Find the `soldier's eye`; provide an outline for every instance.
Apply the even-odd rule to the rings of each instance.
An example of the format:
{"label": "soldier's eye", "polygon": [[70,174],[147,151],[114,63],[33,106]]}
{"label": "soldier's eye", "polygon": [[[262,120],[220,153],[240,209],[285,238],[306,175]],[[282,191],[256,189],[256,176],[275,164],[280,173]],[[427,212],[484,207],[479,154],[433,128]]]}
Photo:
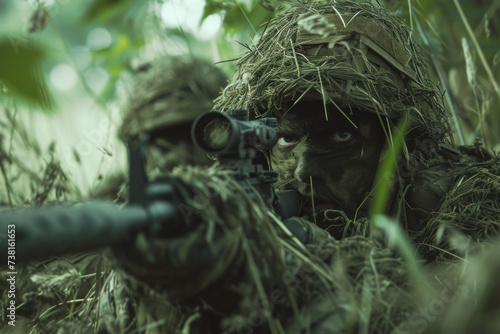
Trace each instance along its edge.
{"label": "soldier's eye", "polygon": [[293,147],[297,145],[298,144],[298,140],[295,139],[290,137],[280,137],[277,142],[277,147],[280,149],[288,149]]}
{"label": "soldier's eye", "polygon": [[334,143],[335,144],[345,143],[351,141],[354,137],[354,136],[351,132],[347,131],[337,131],[331,136],[330,137],[330,142]]}

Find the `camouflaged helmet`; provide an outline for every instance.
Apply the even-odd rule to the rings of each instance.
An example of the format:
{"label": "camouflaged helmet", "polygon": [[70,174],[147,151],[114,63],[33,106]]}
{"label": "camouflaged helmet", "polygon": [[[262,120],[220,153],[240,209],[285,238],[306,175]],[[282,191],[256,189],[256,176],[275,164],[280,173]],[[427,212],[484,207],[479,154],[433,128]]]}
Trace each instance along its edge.
{"label": "camouflaged helmet", "polygon": [[291,5],[270,22],[257,45],[238,61],[238,76],[225,90],[220,98],[216,100],[215,110],[248,109],[251,115],[256,117],[269,116],[282,109],[285,104],[292,105],[298,101],[323,100],[342,110],[356,109],[386,116],[387,122],[391,124],[404,117],[409,117],[410,128],[414,136],[431,136],[441,141],[448,140],[451,132],[439,89],[429,78],[427,67],[428,63],[425,53],[413,40],[414,34],[403,22],[381,6],[367,1],[332,1],[304,1]]}
{"label": "camouflaged helmet", "polygon": [[213,101],[220,93],[222,89],[227,83],[225,75],[211,63],[191,58],[187,60],[173,57],[162,57],[142,67],[130,99],[125,109],[125,117],[119,133],[121,138],[139,135],[144,132],[155,133],[173,127],[192,122],[201,113],[210,111],[213,105]]}

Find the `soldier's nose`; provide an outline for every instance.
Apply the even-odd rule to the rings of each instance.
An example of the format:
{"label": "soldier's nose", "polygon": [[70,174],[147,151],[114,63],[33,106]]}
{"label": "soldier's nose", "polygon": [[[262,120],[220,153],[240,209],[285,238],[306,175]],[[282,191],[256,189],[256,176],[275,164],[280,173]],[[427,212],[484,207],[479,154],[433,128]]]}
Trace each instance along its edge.
{"label": "soldier's nose", "polygon": [[303,183],[310,184],[311,175],[316,182],[320,177],[318,171],[320,166],[314,166],[313,161],[305,156],[298,157],[298,159],[294,174],[295,179]]}

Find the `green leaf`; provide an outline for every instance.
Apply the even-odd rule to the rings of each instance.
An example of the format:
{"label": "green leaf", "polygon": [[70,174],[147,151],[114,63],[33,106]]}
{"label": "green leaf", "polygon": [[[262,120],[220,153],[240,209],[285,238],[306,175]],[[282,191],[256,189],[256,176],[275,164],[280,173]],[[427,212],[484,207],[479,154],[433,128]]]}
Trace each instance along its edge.
{"label": "green leaf", "polygon": [[385,213],[389,203],[391,194],[391,190],[393,183],[393,178],[397,169],[398,159],[401,153],[404,143],[404,135],[407,131],[409,124],[408,120],[403,119],[392,134],[386,149],[388,150],[386,157],[382,162],[377,173],[375,180],[376,188],[374,194],[374,198],[371,209],[372,215],[380,215]]}
{"label": "green leaf", "polygon": [[17,37],[10,36],[9,38],[0,38],[0,52],[2,59],[0,63],[0,79],[6,86],[10,90],[14,93],[27,100],[40,106],[46,110],[50,109],[52,103],[44,80],[41,73],[40,64],[44,55],[41,49],[27,40],[22,40]]}

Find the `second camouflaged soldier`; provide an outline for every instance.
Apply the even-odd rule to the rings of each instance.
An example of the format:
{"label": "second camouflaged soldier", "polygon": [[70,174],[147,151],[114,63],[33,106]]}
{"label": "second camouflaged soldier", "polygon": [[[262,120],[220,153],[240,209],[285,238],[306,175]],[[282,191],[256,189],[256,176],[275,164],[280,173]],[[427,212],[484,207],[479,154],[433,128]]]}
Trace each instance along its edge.
{"label": "second camouflaged soldier", "polygon": [[[215,163],[204,153],[195,147],[191,139],[190,132],[191,125],[197,116],[212,109],[214,100],[228,82],[222,71],[207,61],[195,58],[165,57],[160,57],[139,67],[136,71],[135,83],[123,111],[124,117],[118,136],[124,141],[131,139],[136,139],[144,135],[148,136],[148,148],[147,163],[150,174],[159,174],[167,172],[180,165],[186,164],[190,165],[207,166]],[[125,175],[121,174],[107,176],[95,190],[93,197],[125,200]]]}

